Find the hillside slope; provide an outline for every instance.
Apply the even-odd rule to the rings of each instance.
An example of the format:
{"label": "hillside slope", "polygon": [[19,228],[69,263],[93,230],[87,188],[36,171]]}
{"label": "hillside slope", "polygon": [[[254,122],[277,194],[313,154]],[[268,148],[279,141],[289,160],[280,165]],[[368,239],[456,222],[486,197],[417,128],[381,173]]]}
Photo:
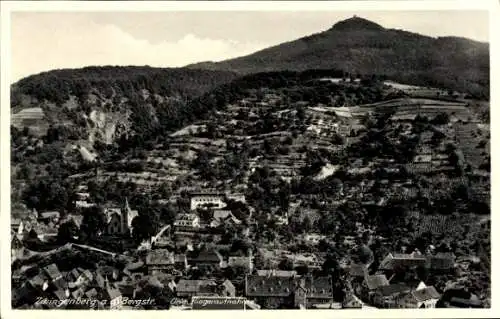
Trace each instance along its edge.
{"label": "hillside slope", "polygon": [[80,69],[66,69],[47,72],[24,78],[11,86],[11,101],[12,125],[18,128],[28,127],[38,135],[44,135],[49,128],[65,127],[66,134],[73,140],[84,140],[92,144],[97,141],[109,144],[125,133],[144,135],[153,134],[153,128],[181,110],[187,113],[186,104],[214,88],[235,78],[237,74],[230,72],[225,72],[176,68],[126,67],[88,67]]}
{"label": "hillside slope", "polygon": [[328,30],[268,48],[249,55],[220,62],[201,62],[187,67],[202,68],[209,70],[229,70],[241,73],[251,73],[284,70],[300,71],[310,69],[340,69],[352,73],[386,75],[400,82],[428,86],[437,86],[471,93],[485,98],[489,97],[489,44],[458,37],[446,37],[434,38],[405,31],[385,28],[375,23],[358,17],[354,17],[337,23]]}

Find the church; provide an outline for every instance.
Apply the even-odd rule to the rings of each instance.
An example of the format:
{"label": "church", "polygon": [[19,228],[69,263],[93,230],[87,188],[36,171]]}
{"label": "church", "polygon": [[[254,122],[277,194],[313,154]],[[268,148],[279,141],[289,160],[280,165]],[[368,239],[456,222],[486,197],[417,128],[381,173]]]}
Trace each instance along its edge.
{"label": "church", "polygon": [[105,212],[107,226],[105,231],[106,235],[115,236],[131,236],[132,230],[132,221],[138,214],[137,210],[132,210],[129,205],[128,200],[126,199],[123,207],[110,207],[105,209],[104,214]]}

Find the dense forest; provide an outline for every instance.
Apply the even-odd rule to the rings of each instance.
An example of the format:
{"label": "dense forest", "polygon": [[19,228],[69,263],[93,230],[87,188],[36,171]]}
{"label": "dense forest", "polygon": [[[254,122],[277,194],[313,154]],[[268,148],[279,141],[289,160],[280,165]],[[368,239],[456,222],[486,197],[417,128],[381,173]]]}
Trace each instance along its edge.
{"label": "dense forest", "polygon": [[339,68],[354,73],[386,75],[399,82],[416,85],[440,87],[465,92],[484,99],[489,98],[489,44],[458,37],[448,37],[434,38],[400,30],[386,29],[370,21],[356,17],[338,23],[328,30],[265,49],[250,55],[220,62],[197,63],[190,67],[197,68],[204,68],[212,70],[229,70],[245,74],[267,71],[321,69]]}
{"label": "dense forest", "polygon": [[166,96],[177,96],[188,99],[201,94],[223,83],[229,82],[236,77],[235,73],[223,71],[212,71],[177,68],[154,68],[146,66],[142,67],[132,66],[127,67],[115,66],[104,66],[100,67],[87,67],[79,69],[63,69],[46,72],[27,77],[14,84],[11,89],[11,106],[16,107],[21,101],[21,95],[27,95],[40,101],[47,100],[61,105],[73,95],[80,99],[86,97],[92,90],[96,90],[108,98],[118,95],[129,97],[141,90],[146,89],[151,93]]}

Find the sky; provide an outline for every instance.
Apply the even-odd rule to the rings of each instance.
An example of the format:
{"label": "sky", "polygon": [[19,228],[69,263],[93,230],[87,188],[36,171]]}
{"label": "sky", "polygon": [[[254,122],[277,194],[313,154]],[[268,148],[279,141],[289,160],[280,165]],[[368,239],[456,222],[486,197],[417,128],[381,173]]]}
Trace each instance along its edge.
{"label": "sky", "polygon": [[375,22],[387,28],[396,28],[431,36],[459,36],[485,42],[489,40],[488,12],[484,11],[352,11],[263,12],[255,11],[185,11],[169,12],[13,12],[11,16],[11,83],[29,75],[60,68],[77,68],[92,65],[148,65],[156,67],[176,67],[203,61],[218,61],[249,54],[267,47],[329,29],[335,23],[355,15]]}

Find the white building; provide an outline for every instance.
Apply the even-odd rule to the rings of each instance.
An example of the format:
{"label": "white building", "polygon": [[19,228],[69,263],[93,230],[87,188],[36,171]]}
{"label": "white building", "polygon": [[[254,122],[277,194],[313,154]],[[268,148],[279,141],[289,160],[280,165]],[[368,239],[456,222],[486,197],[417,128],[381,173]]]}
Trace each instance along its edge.
{"label": "white building", "polygon": [[435,308],[437,303],[441,296],[436,290],[433,286],[417,289],[408,294],[404,299],[403,297],[403,303],[406,308]]}
{"label": "white building", "polygon": [[205,194],[201,195],[195,195],[191,197],[190,208],[191,210],[195,210],[199,208],[206,208],[221,209],[226,207],[226,203],[224,201],[224,196],[216,194]]}
{"label": "white building", "polygon": [[195,214],[179,214],[174,222],[174,226],[177,227],[186,227],[199,228],[200,226],[200,221],[199,217]]}

